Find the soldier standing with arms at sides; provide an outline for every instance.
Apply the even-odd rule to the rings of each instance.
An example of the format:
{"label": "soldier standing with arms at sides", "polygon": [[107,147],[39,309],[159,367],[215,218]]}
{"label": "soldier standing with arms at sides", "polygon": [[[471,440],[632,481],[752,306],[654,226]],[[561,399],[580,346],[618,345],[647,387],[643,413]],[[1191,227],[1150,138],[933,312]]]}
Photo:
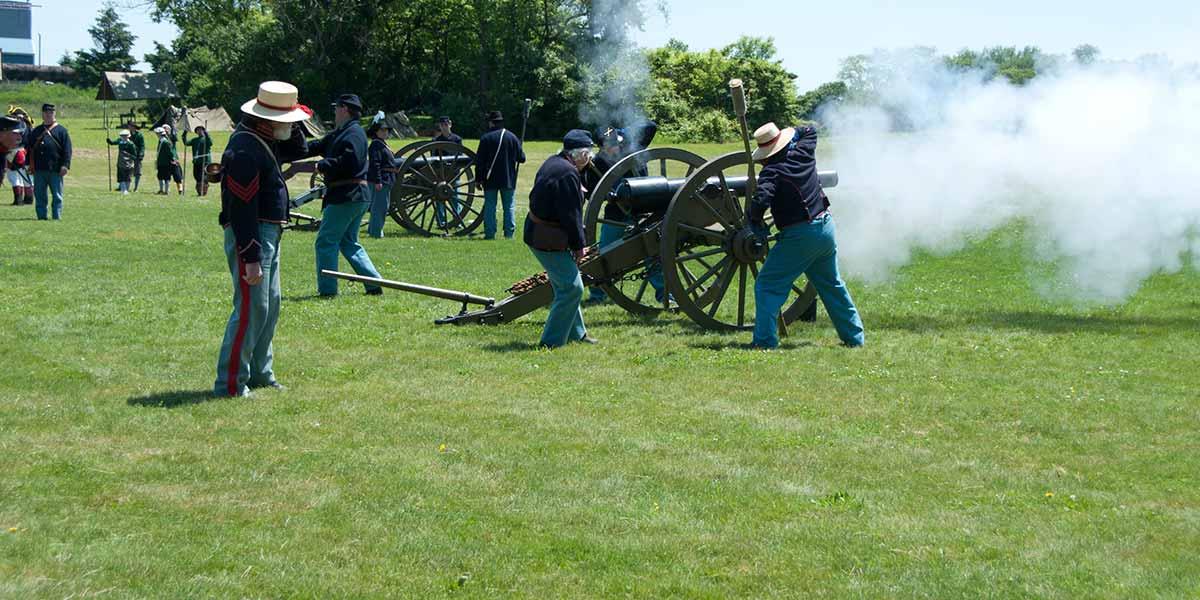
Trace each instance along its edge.
{"label": "soldier standing with arms at sides", "polygon": [[156,160],[156,172],[159,188],[157,195],[169,195],[170,180],[174,175],[178,160],[174,145],[169,140],[166,125],[154,130],[158,137]]}
{"label": "soldier standing with arms at sides", "polygon": [[[334,104],[336,129],[323,139],[308,144],[308,156],[323,156],[315,168],[324,176],[327,190],[323,202],[322,219],[315,242],[318,294],[323,297],[332,297],[338,294],[338,280],[333,277],[321,275],[321,270],[337,271],[339,250],[357,274],[377,278],[381,277],[358,240],[359,226],[371,200],[367,180],[369,165],[367,135],[358,121],[363,111],[362,102],[356,94],[343,94]],[[382,295],[382,288],[375,286],[365,286],[367,295]]]}
{"label": "soldier standing with arms at sides", "polygon": [[205,169],[211,161],[212,140],[204,126],[197,126],[193,129],[197,136],[189,141],[187,132],[183,131],[183,143],[191,148],[193,155],[193,174],[196,185],[197,196],[207,196],[208,185],[205,176]]}
{"label": "soldier standing with arms at sides", "polygon": [[55,220],[61,219],[64,179],[70,170],[73,151],[70,135],[56,120],[56,107],[52,104],[44,104],[42,108],[43,123],[30,132],[27,150],[30,157],[34,178],[35,211],[39,220],[47,220],[47,205],[50,201],[50,215]]}
{"label": "soldier standing with arms at sides", "polygon": [[127,130],[131,132],[130,139],[136,149],[134,166],[132,174],[133,180],[132,191],[136,192],[140,184],[140,180],[142,176],[142,165],[145,155],[145,138],[137,124],[130,120],[126,125]]}
{"label": "soldier standing with arms at sides", "polygon": [[371,187],[370,219],[368,225],[368,235],[373,238],[380,239],[384,237],[383,228],[390,205],[390,195],[395,179],[394,155],[386,142],[392,130],[378,115],[376,121],[367,129],[367,135],[370,139],[368,181]]}
{"label": "soldier standing with arms at sides", "polygon": [[129,194],[131,180],[137,153],[137,148],[130,139],[131,133],[127,130],[120,130],[117,140],[106,140],[107,144],[118,146],[117,174],[118,190],[123,195]]}
{"label": "soldier standing with arms at sides", "polygon": [[835,228],[829,209],[830,204],[820,184],[815,159],[818,137],[816,130],[810,126],[780,130],[774,123],[768,123],[753,133],[758,146],[751,157],[764,166],[758,175],[755,195],[747,209],[748,222],[763,240],[766,236],[765,212],[770,209],[779,233],[776,243],[769,251],[755,283],[755,325],[751,347],[773,349],[779,345],[778,322],[780,312],[790,293],[795,280],[802,274],[813,284],[844,345],[851,347],[862,347],[865,342],[863,323],[838,270]]}
{"label": "soldier standing with arms at sides", "polygon": [[495,239],[497,228],[495,211],[498,196],[503,200],[504,237],[511,240],[515,233],[515,192],[517,177],[517,165],[526,161],[521,142],[516,135],[504,128],[504,119],[501,111],[492,111],[487,118],[490,130],[481,137],[476,155],[476,176],[484,191],[484,239]]}
{"label": "soldier standing with arms at sides", "polygon": [[530,207],[524,225],[524,241],[546,272],[554,295],[540,341],[541,348],[556,348],[575,341],[596,343],[595,339],[589,336],[584,323],[581,307],[584,288],[578,264],[586,255],[582,213],[584,198],[580,173],[591,163],[593,142],[587,131],[571,130],[564,138],[562,151],[546,160],[537,173],[530,195]]}
{"label": "soldier standing with arms at sides", "polygon": [[288,220],[288,191],[280,167],[281,163],[303,158],[308,152],[299,123],[312,116],[308,108],[298,105],[298,88],[285,82],[269,81],[260,85],[257,97],[241,106],[243,115],[222,156],[221,211],[218,222],[224,229],[224,249],[233,285],[233,310],[227,324],[218,359],[214,393],[219,396],[244,396],[252,389],[268,387],[282,389],[273,372],[273,338],[279,316],[281,296],[279,247],[283,226]]}

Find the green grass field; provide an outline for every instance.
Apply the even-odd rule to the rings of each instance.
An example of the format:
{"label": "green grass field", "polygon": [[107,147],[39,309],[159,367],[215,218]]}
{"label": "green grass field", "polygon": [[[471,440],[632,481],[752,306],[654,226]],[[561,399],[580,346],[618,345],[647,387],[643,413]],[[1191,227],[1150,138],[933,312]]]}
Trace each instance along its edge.
{"label": "green grass field", "polygon": [[[276,341],[276,369],[288,391],[217,401],[208,396],[230,299],[215,198],[155,197],[153,181],[126,199],[106,191],[105,150],[95,121],[68,121],[78,149],[61,222],[35,222],[32,207],[0,207],[0,267],[4,306],[0,319],[0,596],[14,598],[195,597],[952,597],[1143,598],[1200,596],[1199,275],[1153,277],[1127,304],[1106,309],[1050,303],[1035,292],[1039,270],[1019,222],[947,256],[922,256],[886,286],[849,282],[869,331],[867,349],[843,350],[823,313],[815,325],[794,327],[781,352],[739,350],[749,335],[703,332],[680,314],[644,321],[611,306],[586,310],[590,330],[603,344],[536,351],[544,311],[500,327],[437,328],[431,320],[457,310],[453,303],[393,292],[375,299],[352,287],[335,301],[315,301],[313,233],[287,232],[282,243],[284,310]],[[522,243],[414,238],[390,223],[385,239],[364,242],[384,276],[493,295],[539,268]],[[518,196],[522,205],[536,166],[556,146],[534,142]],[[706,157],[722,148],[695,146]]]}

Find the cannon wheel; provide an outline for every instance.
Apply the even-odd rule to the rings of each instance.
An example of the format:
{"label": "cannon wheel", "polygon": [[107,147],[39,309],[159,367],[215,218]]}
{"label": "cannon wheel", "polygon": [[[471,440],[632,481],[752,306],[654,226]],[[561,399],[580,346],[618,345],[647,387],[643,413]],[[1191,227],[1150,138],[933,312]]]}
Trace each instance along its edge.
{"label": "cannon wheel", "polygon": [[[746,166],[746,152],[733,152],[711,160],[693,173],[672,200],[663,224],[661,253],[666,284],[682,311],[703,328],[718,330],[749,330],[753,328],[754,312],[748,301],[752,299],[754,282],[768,249],[758,246],[746,223],[744,204],[725,182],[726,172]],[[809,282],[805,286],[793,285],[793,301],[781,311],[785,324],[809,316],[816,303],[816,292]]]}
{"label": "cannon wheel", "polygon": [[[391,211],[393,218],[414,232],[430,236],[466,236],[476,229],[483,223],[482,202],[482,186],[477,185],[473,165],[476,154],[460,144],[449,142],[427,142],[415,149],[405,159],[397,175],[397,182],[392,192]],[[434,162],[418,167],[416,162],[433,157],[461,155],[467,155],[472,161],[462,167]],[[452,208],[455,198],[460,208],[456,211]],[[439,211],[443,216],[442,222],[438,222]]]}
{"label": "cannon wheel", "polygon": [[[631,176],[640,165],[645,165],[650,175],[663,176],[688,176],[706,162],[703,157],[685,150],[665,147],[643,150],[632,154],[619,161],[604,174],[592,192],[586,210],[584,222],[587,244],[592,245],[597,243],[600,224],[608,224],[629,228],[630,223],[608,221],[603,216],[611,192],[620,181]],[[648,275],[651,268],[659,265],[658,259],[648,259],[617,282],[600,286],[615,304],[634,314],[653,314],[664,309],[664,304],[656,301],[653,293],[648,293],[649,284]],[[680,163],[686,168],[680,173],[676,163]],[[671,173],[673,166],[677,172]]]}
{"label": "cannon wheel", "polygon": [[[389,216],[398,224],[406,229],[415,233],[419,232],[415,226],[407,222],[401,215],[400,207],[404,204],[404,200],[412,196],[415,192],[410,191],[406,194],[399,194],[396,189],[401,187],[397,185],[393,189],[389,203]],[[405,157],[414,150],[431,142],[430,140],[419,140],[407,144],[403,146],[398,150],[394,152],[395,165],[401,165]],[[398,184],[400,180],[398,172],[396,179]],[[399,166],[395,169],[399,172]]]}

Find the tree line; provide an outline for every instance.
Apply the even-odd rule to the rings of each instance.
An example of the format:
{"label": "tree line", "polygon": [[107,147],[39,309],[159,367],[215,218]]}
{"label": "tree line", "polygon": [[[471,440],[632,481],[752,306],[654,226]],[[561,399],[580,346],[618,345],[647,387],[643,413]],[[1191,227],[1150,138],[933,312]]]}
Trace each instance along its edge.
{"label": "tree line", "polygon": [[[724,48],[698,51],[675,39],[655,49],[637,49],[631,36],[647,19],[643,0],[140,0],[155,19],[174,23],[181,33],[169,44],[158,43],[144,58],[154,70],[171,74],[186,104],[235,107],[251,96],[261,80],[284,77],[299,86],[303,101],[328,120],[330,99],[349,89],[362,96],[369,109],[453,117],[460,132],[475,136],[484,128],[483,115],[490,110],[503,110],[514,127],[526,97],[535,100],[528,136],[553,139],[569,128],[630,124],[632,119],[649,118],[659,122],[663,141],[730,141],[738,135],[729,100],[727,81],[735,76],[747,81],[751,124],[817,119],[821,108],[832,103],[876,101],[890,72],[886,54],[858,55],[843,60],[837,80],[800,95],[795,87],[796,76],[784,67],[771,38],[744,37]],[[137,62],[130,53],[135,39],[113,4],[104,6],[90,30],[95,47],[63,57],[62,64],[76,68],[80,87],[96,87],[104,70],[126,71]],[[1050,61],[1039,49],[998,47],[938,57],[933,49],[916,49],[917,54],[958,70],[979,70],[1021,86],[1038,75]],[[1095,60],[1099,50],[1087,45],[1077,50],[1075,60]]]}

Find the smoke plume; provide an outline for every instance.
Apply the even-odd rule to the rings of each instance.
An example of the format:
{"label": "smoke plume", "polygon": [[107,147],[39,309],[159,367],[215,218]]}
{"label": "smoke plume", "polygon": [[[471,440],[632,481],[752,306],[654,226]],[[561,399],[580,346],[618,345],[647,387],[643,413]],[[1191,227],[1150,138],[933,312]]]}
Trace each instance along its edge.
{"label": "smoke plume", "polygon": [[630,28],[642,22],[643,14],[640,2],[625,0],[595,0],[592,4],[590,27],[592,38],[589,51],[584,53],[585,61],[582,65],[585,98],[579,109],[579,122],[589,129],[603,129],[610,127],[625,128],[631,139],[637,140],[647,117],[640,108],[653,83],[646,57],[630,36]]}
{"label": "smoke plume", "polygon": [[840,233],[839,247],[846,273],[870,280],[885,279],[907,263],[915,250],[953,251],[970,238],[1021,218],[1027,221],[1037,256],[1056,266],[1059,282],[1080,300],[1113,303],[1129,297],[1147,277],[1160,272],[1178,272],[1200,256],[1200,75],[1195,67],[1176,68],[1163,61],[1062,66],[1018,88],[1002,78],[986,82],[981,75],[950,71],[937,60],[897,60],[879,95],[887,104],[847,105],[827,111],[822,120],[833,133],[833,155],[821,166],[840,170],[842,186],[833,192]]}

